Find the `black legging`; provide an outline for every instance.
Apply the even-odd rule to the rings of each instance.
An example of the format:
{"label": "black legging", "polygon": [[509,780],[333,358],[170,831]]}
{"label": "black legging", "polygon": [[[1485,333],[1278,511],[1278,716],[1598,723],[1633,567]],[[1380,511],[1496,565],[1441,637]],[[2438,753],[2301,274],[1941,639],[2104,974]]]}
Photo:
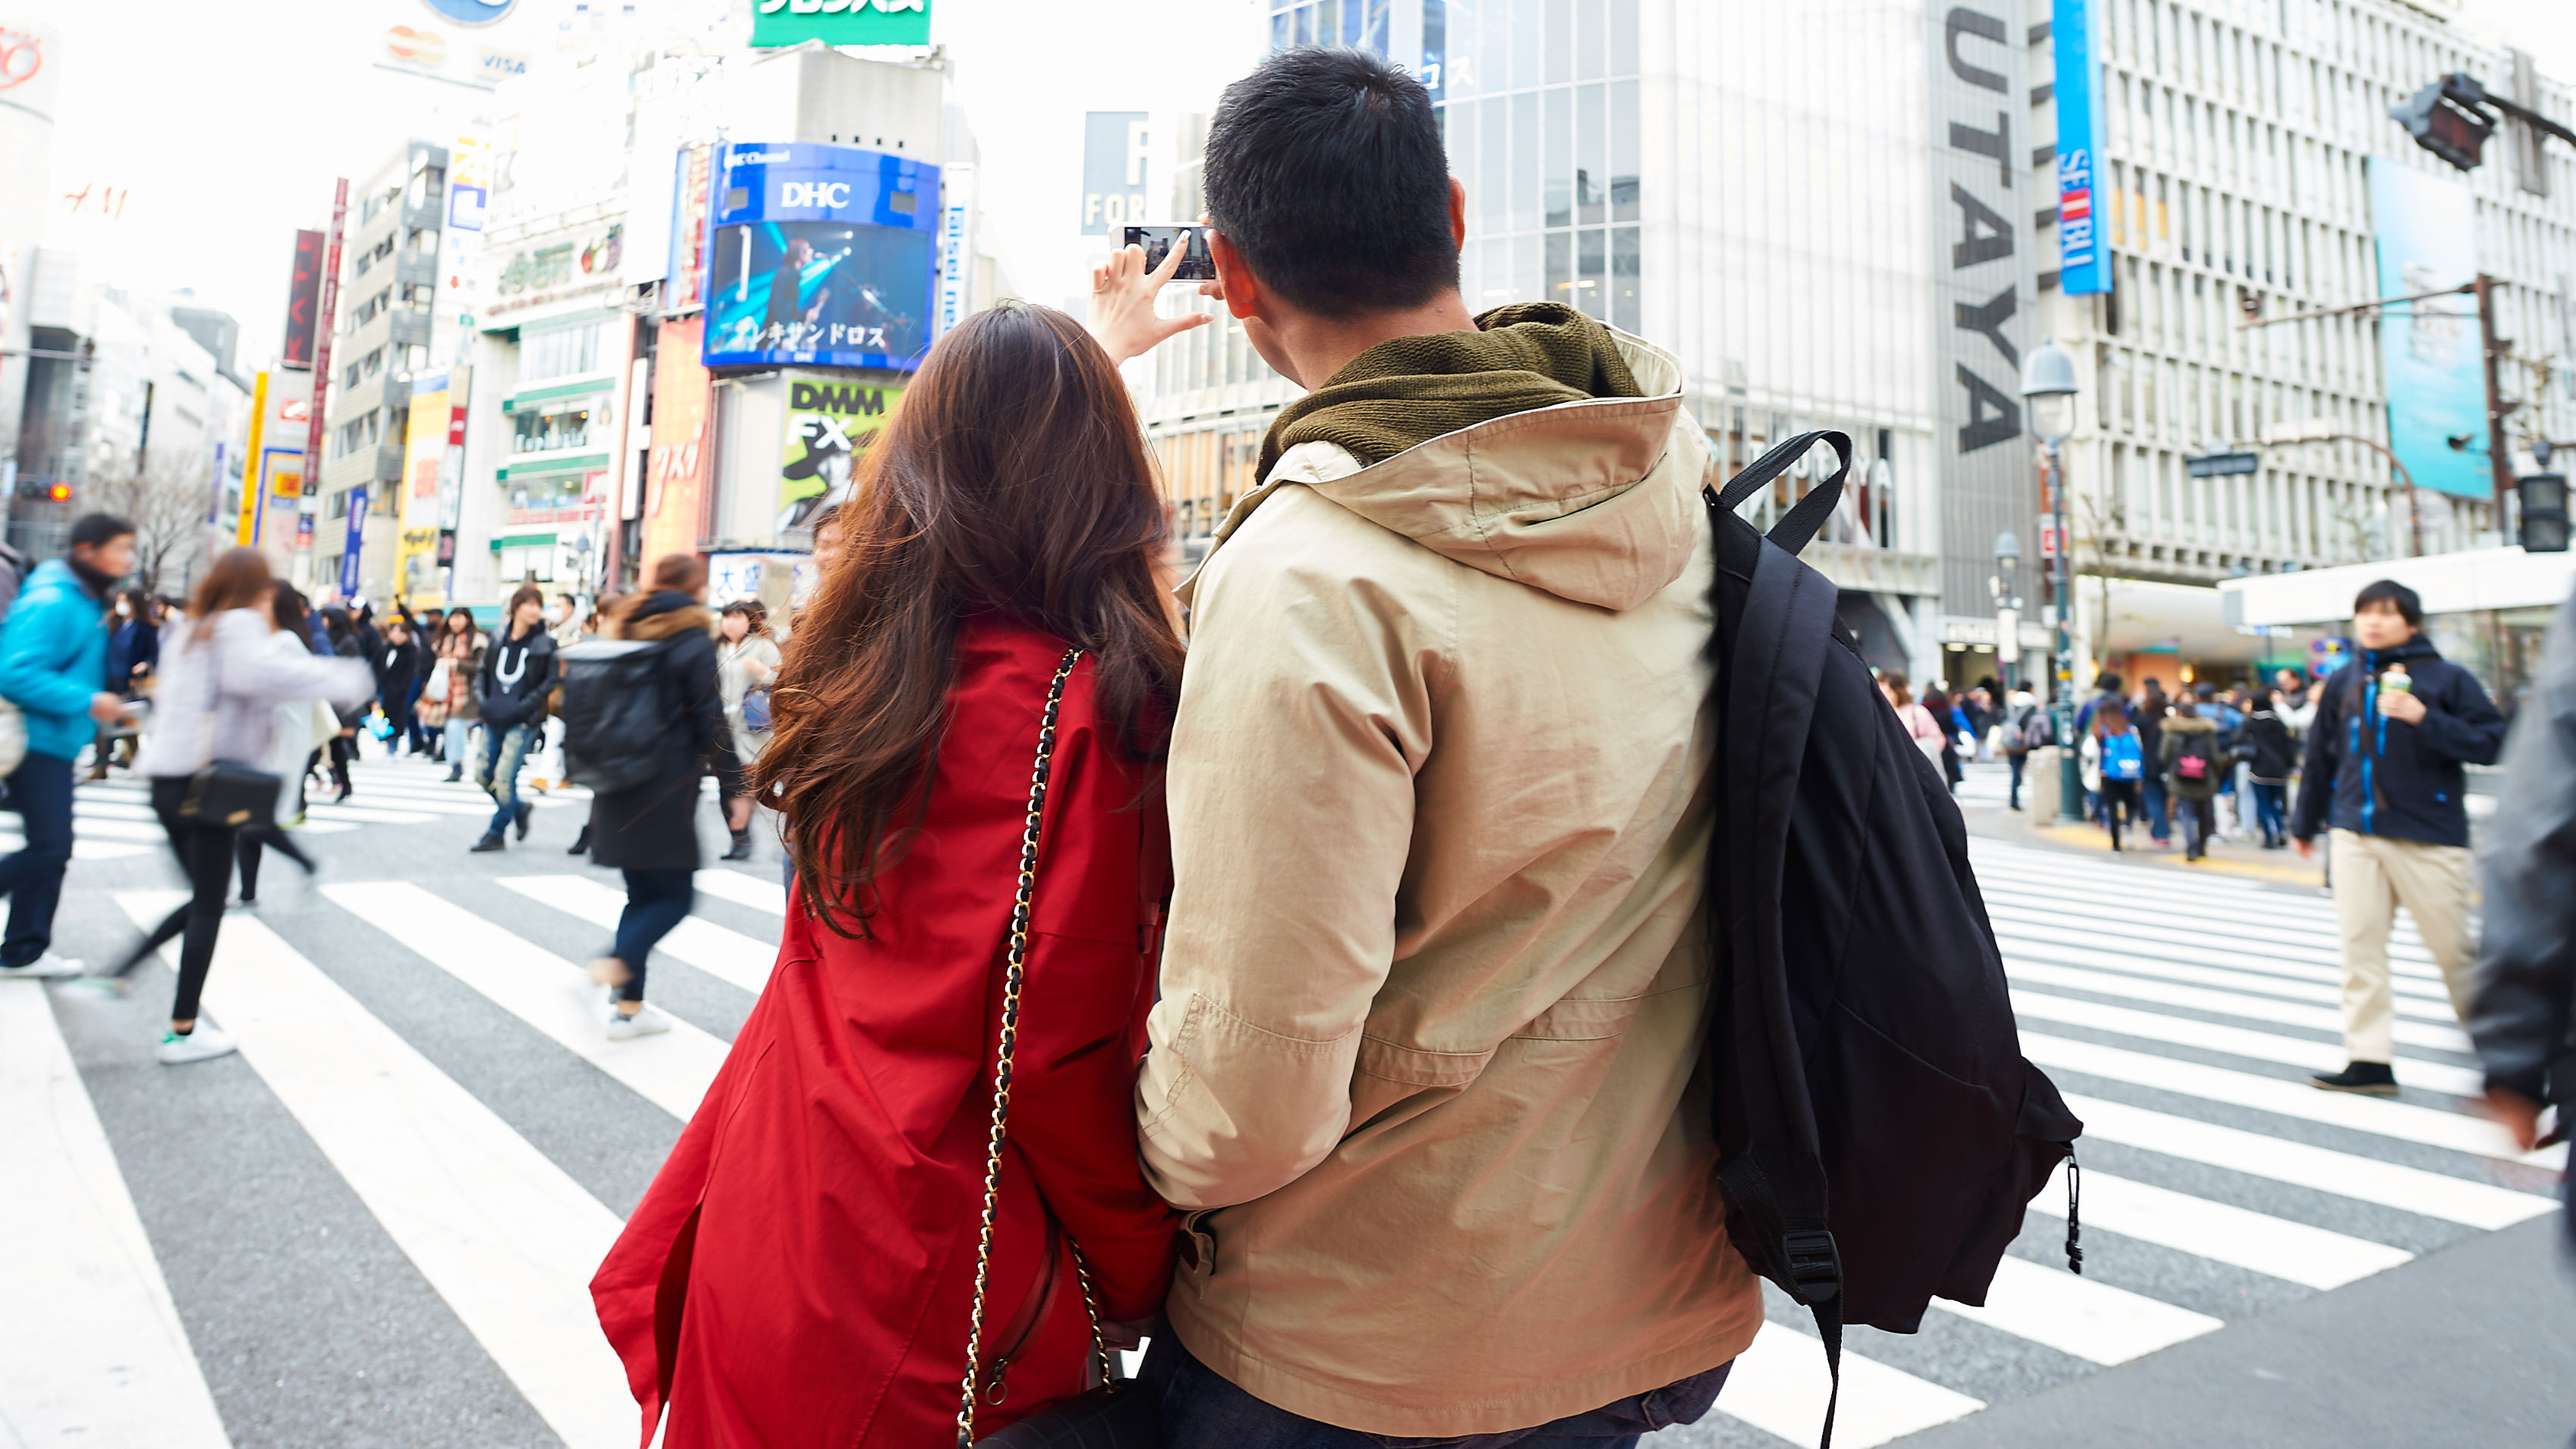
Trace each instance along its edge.
{"label": "black legging", "polygon": [[275,849],[310,873],[316,869],[315,862],[285,830],[272,823],[258,828],[244,828],[237,832],[236,848],[240,879],[240,899],[247,903],[255,899],[259,872],[265,848]]}
{"label": "black legging", "polygon": [[2109,831],[2112,849],[2121,850],[2121,831],[2124,823],[2134,827],[2140,818],[2142,782],[2137,780],[2117,780],[2106,776],[2100,782],[2100,794],[2104,821]]}
{"label": "black legging", "polygon": [[184,933],[178,979],[170,1020],[191,1022],[199,1015],[200,997],[216,946],[235,856],[236,828],[188,821],[177,813],[189,783],[185,777],[154,777],[150,799],[191,888],[191,899],[162,920],[113,974],[127,976],[160,947]]}

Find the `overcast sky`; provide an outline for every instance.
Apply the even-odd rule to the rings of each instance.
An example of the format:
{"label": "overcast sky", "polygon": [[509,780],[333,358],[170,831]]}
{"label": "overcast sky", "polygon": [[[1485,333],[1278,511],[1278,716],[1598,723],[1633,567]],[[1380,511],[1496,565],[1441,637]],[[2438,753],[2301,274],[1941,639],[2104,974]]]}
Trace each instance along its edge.
{"label": "overcast sky", "polygon": [[[244,367],[256,366],[277,348],[292,232],[326,216],[332,178],[370,165],[403,139],[435,85],[402,79],[372,65],[388,25],[440,23],[422,0],[0,0],[0,18],[33,17],[60,32],[61,91],[51,161],[55,191],[114,186],[130,191],[120,219],[77,223],[108,281],[144,288],[188,288],[242,322]],[[1075,235],[1082,111],[1091,110],[1202,111],[1257,55],[1257,31],[1242,0],[933,0],[934,32],[956,60],[956,90],[981,143],[986,240],[1026,296],[1051,303],[1083,288],[1083,265],[1105,244]],[[2576,81],[2576,0],[2463,0],[2463,24],[2520,41],[2556,79]],[[542,31],[577,0],[522,0],[523,21]],[[729,0],[638,0],[647,9],[701,10]],[[1149,178],[1156,205],[1168,198],[1166,175]]]}

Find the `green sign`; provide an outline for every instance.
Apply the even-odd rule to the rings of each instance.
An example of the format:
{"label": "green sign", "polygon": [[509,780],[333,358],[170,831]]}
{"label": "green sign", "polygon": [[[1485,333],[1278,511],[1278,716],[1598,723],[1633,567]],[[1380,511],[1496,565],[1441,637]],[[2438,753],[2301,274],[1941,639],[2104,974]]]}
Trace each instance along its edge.
{"label": "green sign", "polygon": [[816,39],[828,45],[927,45],[929,41],[929,0],[754,0],[754,47],[788,47]]}

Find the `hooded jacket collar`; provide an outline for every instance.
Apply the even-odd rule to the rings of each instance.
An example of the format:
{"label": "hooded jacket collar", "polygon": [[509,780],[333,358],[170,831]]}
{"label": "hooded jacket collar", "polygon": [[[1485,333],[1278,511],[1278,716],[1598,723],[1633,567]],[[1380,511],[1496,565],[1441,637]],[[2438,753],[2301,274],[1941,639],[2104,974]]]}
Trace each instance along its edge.
{"label": "hooded jacket collar", "polygon": [[1681,369],[1675,357],[1615,329],[1611,334],[1642,395],[1634,398],[1585,398],[1508,414],[1437,436],[1371,466],[1333,442],[1305,442],[1288,449],[1260,487],[1239,499],[1217,534],[1211,557],[1278,487],[1295,483],[1459,563],[1581,603],[1621,611],[1639,606],[1682,575],[1702,537],[1700,490],[1708,460],[1707,441],[1682,406]]}

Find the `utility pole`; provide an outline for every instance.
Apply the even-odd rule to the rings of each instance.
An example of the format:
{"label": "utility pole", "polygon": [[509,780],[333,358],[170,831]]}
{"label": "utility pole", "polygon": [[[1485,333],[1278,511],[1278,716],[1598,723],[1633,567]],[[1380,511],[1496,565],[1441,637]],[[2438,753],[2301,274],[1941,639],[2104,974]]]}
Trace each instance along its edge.
{"label": "utility pole", "polygon": [[2497,280],[2481,271],[2470,285],[2478,308],[2482,348],[2490,464],[2494,496],[2494,524],[2499,540],[2508,536],[2508,497],[2514,486],[2510,444],[2507,437],[2505,418],[2519,403],[2507,403],[2501,395],[2500,363],[2513,344],[2497,337],[2493,293]]}

